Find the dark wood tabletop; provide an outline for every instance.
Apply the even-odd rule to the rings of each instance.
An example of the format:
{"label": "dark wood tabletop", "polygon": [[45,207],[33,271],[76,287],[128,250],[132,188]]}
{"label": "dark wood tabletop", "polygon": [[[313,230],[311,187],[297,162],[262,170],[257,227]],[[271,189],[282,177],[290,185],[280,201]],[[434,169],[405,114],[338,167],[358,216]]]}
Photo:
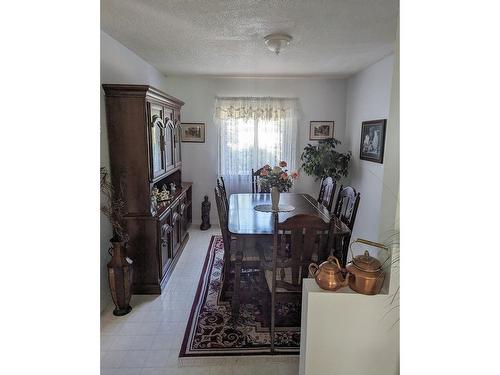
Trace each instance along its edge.
{"label": "dark wood tabletop", "polygon": [[[273,216],[271,212],[261,212],[254,209],[255,205],[271,204],[271,195],[268,193],[246,194],[231,194],[229,198],[229,207],[228,224],[229,230],[232,235],[269,235],[273,234]],[[330,216],[328,210],[320,204],[314,198],[307,194],[281,193],[280,198],[280,205],[291,205],[295,207],[294,211],[284,212],[279,212],[279,221],[282,222],[288,218],[300,214],[306,214],[319,216],[326,222],[330,222]],[[335,217],[334,218],[337,222],[335,226],[337,234],[341,235],[351,233],[347,226]]]}

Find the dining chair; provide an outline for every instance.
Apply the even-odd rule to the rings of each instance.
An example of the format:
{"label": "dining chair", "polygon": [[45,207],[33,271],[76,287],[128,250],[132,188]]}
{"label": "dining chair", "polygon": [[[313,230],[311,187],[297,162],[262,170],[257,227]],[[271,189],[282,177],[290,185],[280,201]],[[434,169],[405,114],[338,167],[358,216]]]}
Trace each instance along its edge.
{"label": "dining chair", "polygon": [[231,296],[231,303],[233,315],[237,316],[239,314],[241,277],[242,269],[246,267],[254,269],[257,269],[260,261],[260,253],[253,247],[243,248],[244,243],[240,242],[238,238],[231,236],[228,226],[228,209],[224,201],[224,197],[222,189],[218,186],[214,189],[216,202],[223,242],[224,249],[222,277],[222,296],[227,289],[231,272],[231,265],[233,265],[234,273],[234,277],[233,292]]}
{"label": "dining chair", "polygon": [[[271,295],[270,318],[271,352],[275,351],[275,340],[276,322],[275,315],[277,303],[296,300],[300,301],[302,290],[302,279],[308,277],[308,267],[313,259],[313,255],[322,252],[322,247],[328,247],[331,241],[330,232],[333,232],[333,221],[328,223],[318,216],[313,215],[299,214],[289,218],[282,223],[278,223],[278,215],[274,213],[274,226],[272,254],[262,254],[261,268],[265,276],[265,281]],[[265,303],[264,309],[269,310]]]}
{"label": "dining chair", "polygon": [[224,204],[226,205],[226,210],[230,209],[229,208],[228,198],[227,197],[227,193],[223,177],[221,176],[217,178],[217,186],[222,194]]}
{"label": "dining chair", "polygon": [[[360,193],[356,191],[353,187],[349,186],[343,187],[341,184],[334,209],[333,214],[345,224],[352,233],[360,200]],[[337,240],[335,247],[342,267],[346,265],[348,250],[351,234],[349,234]]]}
{"label": "dining chair", "polygon": [[262,168],[255,170],[252,167],[251,174],[252,194],[261,193],[270,193],[269,189],[263,188],[259,185],[259,179]]}
{"label": "dining chair", "polygon": [[258,192],[258,177],[260,174],[260,170],[257,175],[253,168],[251,170],[251,179],[252,193],[254,194]]}
{"label": "dining chair", "polygon": [[331,177],[327,177],[321,180],[321,185],[319,195],[317,201],[325,207],[330,211],[331,211],[333,200],[335,194],[336,188],[336,181]]}
{"label": "dining chair", "polygon": [[222,188],[225,191],[223,192],[227,192],[224,179],[221,175],[219,178],[220,180],[220,184]]}

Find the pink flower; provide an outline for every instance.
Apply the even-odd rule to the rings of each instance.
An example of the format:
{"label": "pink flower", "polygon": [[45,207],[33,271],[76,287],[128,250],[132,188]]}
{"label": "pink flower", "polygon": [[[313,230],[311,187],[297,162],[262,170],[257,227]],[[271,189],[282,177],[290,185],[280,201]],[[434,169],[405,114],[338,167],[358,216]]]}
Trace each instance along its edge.
{"label": "pink flower", "polygon": [[286,180],[288,178],[288,174],[285,172],[283,173],[282,173],[280,177],[284,180]]}
{"label": "pink flower", "polygon": [[295,171],[291,173],[291,177],[294,179],[298,178],[299,177],[299,173],[296,171]]}
{"label": "pink flower", "polygon": [[287,163],[284,161],[280,161],[279,164],[279,166],[283,168],[287,166]]}
{"label": "pink flower", "polygon": [[263,168],[260,173],[261,176],[268,176],[269,172],[267,169]]}

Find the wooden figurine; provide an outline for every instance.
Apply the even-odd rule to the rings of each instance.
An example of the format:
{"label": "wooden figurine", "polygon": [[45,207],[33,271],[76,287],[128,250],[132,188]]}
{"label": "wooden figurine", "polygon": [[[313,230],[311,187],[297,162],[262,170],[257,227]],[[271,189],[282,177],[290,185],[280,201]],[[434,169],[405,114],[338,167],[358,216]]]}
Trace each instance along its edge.
{"label": "wooden figurine", "polygon": [[200,229],[203,230],[207,230],[211,227],[210,220],[210,212],[211,204],[208,199],[208,196],[205,196],[201,206],[202,206],[201,211],[202,209],[202,224],[200,225]]}

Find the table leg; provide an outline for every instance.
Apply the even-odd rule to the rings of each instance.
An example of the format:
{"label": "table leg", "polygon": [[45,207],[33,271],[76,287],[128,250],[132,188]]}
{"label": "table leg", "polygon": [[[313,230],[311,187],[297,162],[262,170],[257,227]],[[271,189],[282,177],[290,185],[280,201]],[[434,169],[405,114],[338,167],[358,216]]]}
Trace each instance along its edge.
{"label": "table leg", "polygon": [[244,237],[238,238],[238,245],[237,250],[235,256],[234,280],[234,284],[232,300],[232,311],[235,318],[239,316],[240,296],[241,273],[242,265],[243,254],[244,242]]}

